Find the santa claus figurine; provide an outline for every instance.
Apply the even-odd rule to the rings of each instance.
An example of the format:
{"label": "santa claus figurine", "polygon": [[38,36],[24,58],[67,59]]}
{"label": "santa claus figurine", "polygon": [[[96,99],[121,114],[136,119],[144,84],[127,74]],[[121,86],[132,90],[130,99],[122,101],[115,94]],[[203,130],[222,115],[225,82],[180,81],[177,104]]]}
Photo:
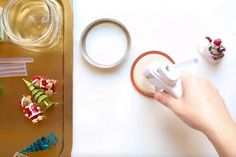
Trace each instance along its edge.
{"label": "santa claus figurine", "polygon": [[56,80],[43,78],[42,76],[33,76],[32,79],[32,84],[36,87],[43,89],[48,95],[52,95],[55,91],[55,86],[57,81]]}
{"label": "santa claus figurine", "polygon": [[210,37],[206,37],[206,38],[209,42],[210,45],[208,49],[211,54],[212,54],[212,58],[215,60],[216,60],[220,59],[224,57],[224,53],[222,53],[226,50],[225,48],[222,44],[222,43],[221,39],[216,39],[213,41]]}
{"label": "santa claus figurine", "polygon": [[221,39],[217,39],[213,40],[209,37],[206,37],[207,41],[208,39],[208,44],[203,44],[205,45],[201,48],[200,49],[200,53],[211,63],[217,63],[222,60],[222,59],[224,56],[224,51],[226,51],[225,47],[222,45],[222,41]]}
{"label": "santa claus figurine", "polygon": [[20,105],[23,109],[23,111],[25,114],[25,116],[31,120],[32,120],[33,123],[37,123],[41,121],[46,117],[44,116],[43,116],[40,106],[37,104],[32,102],[30,94],[29,96],[23,96],[21,100],[20,101]]}

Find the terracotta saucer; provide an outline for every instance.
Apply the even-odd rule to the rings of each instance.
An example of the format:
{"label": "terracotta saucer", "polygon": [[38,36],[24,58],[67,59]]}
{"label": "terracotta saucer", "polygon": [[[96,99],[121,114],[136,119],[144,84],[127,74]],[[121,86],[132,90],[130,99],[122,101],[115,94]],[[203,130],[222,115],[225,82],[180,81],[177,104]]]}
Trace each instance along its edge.
{"label": "terracotta saucer", "polygon": [[144,78],[143,73],[145,67],[152,62],[170,62],[174,64],[175,64],[174,60],[168,55],[167,54],[160,51],[150,51],[146,52],[137,57],[133,63],[131,68],[130,75],[131,81],[135,89],[140,93],[145,96],[149,97],[153,97],[155,92],[155,87],[153,86]]}

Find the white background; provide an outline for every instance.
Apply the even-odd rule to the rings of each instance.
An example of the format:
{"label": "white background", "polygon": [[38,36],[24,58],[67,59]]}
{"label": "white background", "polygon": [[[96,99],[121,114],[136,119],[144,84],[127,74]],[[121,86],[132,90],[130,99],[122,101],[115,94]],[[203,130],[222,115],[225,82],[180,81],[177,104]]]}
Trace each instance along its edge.
{"label": "white background", "polygon": [[[211,80],[219,89],[224,98],[232,116],[236,121],[236,73],[235,75],[236,59],[236,0],[73,0],[74,16],[74,69],[73,132],[73,146],[72,157],[95,157],[99,156],[104,157],[119,157],[124,156],[147,157],[151,156],[170,157],[204,157],[217,156],[215,150],[203,134],[188,127],[181,121],[170,111],[154,100],[142,96],[135,91],[130,81],[129,74],[132,63],[137,56],[142,53],[151,50],[159,50],[167,53],[177,62],[184,59],[196,56],[201,60],[193,72],[203,76]],[[132,43],[130,54],[126,61],[122,66],[115,70],[109,71],[105,71],[94,68],[84,61],[79,50],[79,44],[80,36],[83,30],[88,24],[97,19],[105,17],[113,18],[122,22],[128,29],[131,35]],[[213,38],[221,37],[227,50],[225,58],[220,65],[216,66],[209,64],[199,56],[196,48],[199,41],[207,35]]]}

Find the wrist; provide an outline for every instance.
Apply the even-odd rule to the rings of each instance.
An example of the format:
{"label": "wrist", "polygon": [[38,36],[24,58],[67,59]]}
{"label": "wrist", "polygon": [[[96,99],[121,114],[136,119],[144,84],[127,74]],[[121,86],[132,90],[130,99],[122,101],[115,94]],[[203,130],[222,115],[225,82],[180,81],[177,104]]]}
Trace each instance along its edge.
{"label": "wrist", "polygon": [[[204,130],[203,129],[203,133],[209,138],[224,137],[227,135],[236,135],[236,123],[231,119],[229,120],[228,120],[224,122],[220,123],[219,121],[218,124],[220,125],[214,125],[216,126],[212,125],[210,126]],[[223,135],[225,136],[222,136]]]}
{"label": "wrist", "polygon": [[214,146],[220,156],[221,157],[226,157],[224,156],[231,157],[236,156],[236,150],[235,152],[236,142],[236,125],[233,121],[226,123],[220,123],[223,124],[222,126],[208,130],[205,132],[204,133],[208,138]]}

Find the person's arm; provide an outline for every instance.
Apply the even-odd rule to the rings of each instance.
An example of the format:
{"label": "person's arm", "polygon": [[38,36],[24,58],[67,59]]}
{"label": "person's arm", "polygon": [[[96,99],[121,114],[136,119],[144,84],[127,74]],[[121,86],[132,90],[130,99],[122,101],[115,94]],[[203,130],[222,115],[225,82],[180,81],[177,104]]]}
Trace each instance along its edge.
{"label": "person's arm", "polygon": [[203,132],[208,138],[214,146],[218,153],[222,157],[236,157],[236,125],[228,112],[223,99],[220,94],[218,90],[208,81],[200,77],[192,75],[187,73],[183,73],[181,77],[183,86],[183,94],[181,98],[177,99],[164,92],[159,92],[155,94],[155,98],[164,105],[169,108],[180,118],[188,125],[193,128]]}

